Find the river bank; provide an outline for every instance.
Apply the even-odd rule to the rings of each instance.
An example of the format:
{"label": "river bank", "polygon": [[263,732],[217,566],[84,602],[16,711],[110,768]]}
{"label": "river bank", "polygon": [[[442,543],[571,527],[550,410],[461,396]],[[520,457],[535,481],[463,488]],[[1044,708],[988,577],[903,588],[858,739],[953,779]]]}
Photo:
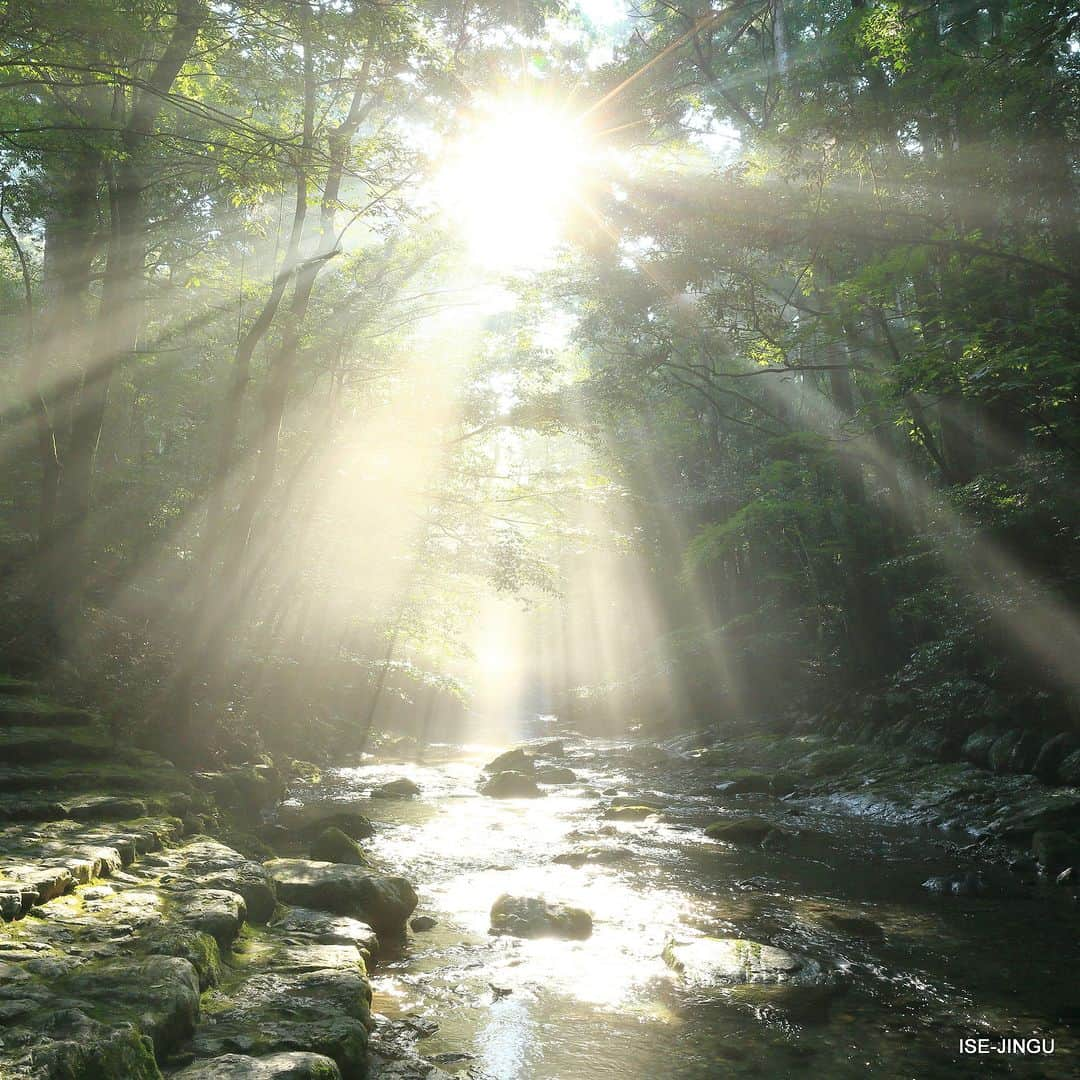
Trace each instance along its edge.
{"label": "river bank", "polygon": [[[191,775],[146,751],[120,749],[90,715],[8,694],[0,734],[6,764],[0,786],[0,899],[3,903],[0,1076],[363,1077],[570,1080],[579,1076],[795,1076],[812,1069],[830,1076],[1073,1075],[1077,1055],[1074,946],[1080,923],[1074,888],[1038,867],[1031,849],[1036,834],[1073,828],[1080,792],[974,766],[816,737],[751,733],[723,741],[701,732],[666,741],[594,739],[552,729],[498,762],[491,747],[416,747],[402,740],[344,767],[278,769],[268,762]],[[505,894],[589,912],[589,931],[560,941],[523,922],[492,926],[491,908]],[[998,1035],[1053,1039],[1054,1054],[1019,1057],[962,1055],[960,1038]],[[339,832],[337,852],[325,849],[330,824]]]}

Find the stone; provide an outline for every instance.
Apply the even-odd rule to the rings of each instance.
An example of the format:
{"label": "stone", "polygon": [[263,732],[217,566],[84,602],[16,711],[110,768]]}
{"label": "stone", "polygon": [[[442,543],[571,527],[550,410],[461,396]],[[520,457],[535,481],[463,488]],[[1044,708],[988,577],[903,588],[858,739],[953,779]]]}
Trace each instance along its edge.
{"label": "stone", "polygon": [[1060,766],[1070,754],[1080,749],[1080,738],[1069,732],[1063,732],[1054,736],[1043,743],[1035,760],[1032,771],[1043,783],[1052,784],[1058,782]]}
{"label": "stone", "polygon": [[303,907],[292,907],[273,925],[274,930],[288,937],[302,937],[326,944],[351,944],[363,955],[369,957],[378,952],[378,938],[371,926],[359,920]]}
{"label": "stone", "polygon": [[961,754],[965,759],[985,768],[990,768],[990,751],[996,740],[1002,736],[1000,729],[989,727],[980,729],[969,735],[962,745]]}
{"label": "stone", "polygon": [[537,897],[517,897],[504,893],[493,904],[490,915],[491,923],[490,933],[525,938],[551,937],[572,940],[582,940],[591,936],[593,925],[591,915],[585,910],[557,903],[552,903]]}
{"label": "stone", "polygon": [[989,766],[996,772],[1022,773],[1031,771],[1037,758],[1040,747],[1039,739],[1033,732],[1016,729],[1005,732],[992,743],[988,755]]}
{"label": "stone", "polygon": [[214,1023],[201,1027],[194,1036],[194,1050],[201,1058],[233,1054],[258,1057],[300,1049],[329,1057],[335,1062],[344,1080],[365,1080],[368,1076],[368,1026],[370,1022],[371,987],[361,973],[357,956],[351,966],[298,972],[272,968],[245,979],[236,996],[215,1005]]}
{"label": "stone", "polygon": [[327,827],[336,827],[354,840],[367,839],[375,834],[375,828],[371,821],[352,804],[347,802],[330,800],[301,803],[284,802],[278,809],[278,820],[287,828],[313,837]]}
{"label": "stone", "polygon": [[135,819],[145,817],[147,813],[146,803],[140,799],[127,796],[104,796],[86,797],[66,803],[69,816],[78,821],[97,822]]}
{"label": "stone", "polygon": [[515,748],[499,755],[484,766],[485,770],[492,773],[514,772],[523,773],[531,773],[535,766],[535,758],[521,748]]}
{"label": "stone", "polygon": [[642,805],[624,805],[622,806],[612,806],[605,810],[602,816],[604,820],[625,821],[640,821],[656,814],[657,810],[653,807]]}
{"label": "stone", "polygon": [[534,798],[543,796],[544,792],[538,787],[533,777],[522,772],[514,771],[504,771],[497,773],[479,787],[481,794],[495,798]]}
{"label": "stone", "polygon": [[750,984],[813,983],[821,981],[822,969],[817,962],[775,947],[744,939],[702,937],[687,942],[669,941],[662,953],[665,963],[680,975],[687,985],[702,987],[727,987]]}
{"label": "stone", "polygon": [[373,927],[377,934],[403,934],[407,919],[417,906],[418,898],[411,884],[403,878],[371,873],[362,868],[329,862],[294,859],[276,859],[264,864],[276,883],[278,895],[284,902],[361,918]]}
{"label": "stone", "polygon": [[535,774],[537,782],[553,785],[563,785],[576,783],[578,779],[577,775],[570,768],[550,766],[539,769]]}
{"label": "stone", "polygon": [[1075,868],[1071,866],[1061,871],[1055,878],[1055,884],[1059,886],[1068,886],[1074,884],[1076,877]]}
{"label": "stone", "polygon": [[426,915],[420,915],[411,919],[409,925],[414,932],[421,932],[433,929],[437,925],[437,921],[434,917]]}
{"label": "stone", "polygon": [[187,927],[167,924],[151,930],[140,937],[139,948],[148,955],[179,957],[189,962],[197,974],[200,991],[216,986],[219,980],[221,967],[219,946],[217,940],[206,932]]}
{"label": "stone", "polygon": [[337,827],[332,826],[323,830],[311,845],[310,852],[312,860],[363,866],[370,865],[358,843]]}
{"label": "stone", "polygon": [[372,790],[371,797],[381,799],[392,799],[411,798],[420,794],[421,790],[417,784],[406,778],[399,778],[383,784]]}
{"label": "stone", "polygon": [[1065,785],[1076,786],[1080,787],[1080,748],[1067,754],[1062,760],[1058,767],[1057,773],[1058,783]]}
{"label": "stone", "polygon": [[705,834],[708,838],[738,845],[760,845],[776,830],[776,826],[764,819],[756,817],[722,819],[711,824],[705,828]]}
{"label": "stone", "polygon": [[626,848],[611,847],[607,848],[595,848],[582,851],[576,851],[561,853],[552,859],[552,863],[579,868],[586,865],[612,865],[627,861],[633,857],[633,852]]}
{"label": "stone", "polygon": [[341,1080],[341,1072],[333,1059],[320,1054],[305,1052],[286,1052],[259,1057],[237,1054],[223,1055],[204,1062],[194,1063],[174,1074],[174,1080]]}
{"label": "stone", "polygon": [[231,891],[218,889],[196,889],[178,894],[179,918],[184,925],[206,933],[215,939],[222,949],[228,949],[237,936],[246,918],[246,905],[242,896]]}

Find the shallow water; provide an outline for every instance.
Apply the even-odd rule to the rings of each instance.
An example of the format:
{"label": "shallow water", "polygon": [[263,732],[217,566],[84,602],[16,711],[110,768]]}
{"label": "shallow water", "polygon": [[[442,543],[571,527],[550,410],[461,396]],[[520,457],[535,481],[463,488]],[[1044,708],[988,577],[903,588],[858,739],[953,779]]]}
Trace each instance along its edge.
{"label": "shallow water", "polygon": [[[595,741],[570,746],[566,762],[582,781],[537,800],[498,800],[477,796],[476,784],[493,748],[434,748],[428,764],[381,764],[331,772],[317,795],[362,799],[362,812],[384,825],[366,846],[380,862],[416,883],[423,911],[439,919],[436,929],[412,935],[403,954],[380,965],[373,980],[376,1010],[391,1016],[420,1015],[438,1021],[439,1031],[419,1045],[424,1055],[467,1054],[471,1059],[442,1066],[482,1080],[545,1080],[748,1077],[942,1077],[998,1075],[1063,1078],[1080,1074],[1077,930],[1080,916],[1066,890],[1047,888],[1033,898],[987,899],[931,896],[919,884],[932,874],[954,871],[957,863],[932,838],[755,795],[726,801],[678,790],[686,769],[641,773],[626,765],[617,745]],[[825,1015],[800,1024],[686,992],[659,956],[666,941],[703,934],[749,938],[811,956],[842,972],[847,987]],[[491,938],[487,933],[490,904],[503,892],[536,895],[585,907],[594,915],[594,934],[585,942]],[[706,840],[700,825],[723,814],[747,812],[769,816],[809,835],[790,850],[745,849]],[[601,789],[658,794],[671,802],[664,814],[639,823],[603,822]],[[967,1036],[1053,1038],[1052,1056],[961,1055],[958,1040]],[[576,868],[551,863],[555,854],[581,847],[628,849],[622,861]],[[414,800],[369,800],[370,787],[401,775],[415,779],[424,793]],[[830,926],[835,915],[873,920],[884,935]]]}

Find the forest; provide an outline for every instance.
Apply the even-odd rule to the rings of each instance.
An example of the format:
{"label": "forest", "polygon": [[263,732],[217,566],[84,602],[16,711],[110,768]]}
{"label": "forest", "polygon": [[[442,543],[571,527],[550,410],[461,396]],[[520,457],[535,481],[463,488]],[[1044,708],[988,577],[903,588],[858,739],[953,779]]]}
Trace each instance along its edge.
{"label": "forest", "polygon": [[1080,919],[1080,9],[1055,0],[0,0],[0,1080],[380,1080],[581,1080],[593,1078],[1075,1076],[1080,1049],[1074,951]]}

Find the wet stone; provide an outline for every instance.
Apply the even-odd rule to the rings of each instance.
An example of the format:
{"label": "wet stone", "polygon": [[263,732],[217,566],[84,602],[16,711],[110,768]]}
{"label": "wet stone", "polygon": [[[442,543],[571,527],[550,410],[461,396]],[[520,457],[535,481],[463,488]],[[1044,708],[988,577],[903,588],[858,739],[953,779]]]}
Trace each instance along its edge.
{"label": "wet stone", "polygon": [[517,897],[504,893],[493,904],[490,915],[491,924],[489,932],[494,935],[506,935],[524,938],[538,938],[549,937],[570,940],[582,940],[591,936],[593,928],[591,915],[585,910],[567,905],[549,902],[540,897]]}
{"label": "wet stone", "polygon": [[222,1055],[205,1062],[197,1062],[174,1074],[175,1080],[341,1080],[341,1073],[334,1060],[323,1055],[305,1052],[287,1052],[259,1057],[237,1054]]}
{"label": "wet stone", "polygon": [[520,771],[504,771],[497,773],[480,786],[480,791],[483,795],[494,798],[535,798],[543,796],[544,792],[538,787],[532,776]]}
{"label": "wet stone", "polygon": [[276,933],[291,937],[298,936],[327,944],[353,945],[364,956],[374,955],[378,949],[378,941],[375,931],[367,923],[348,917],[301,907],[292,907],[271,927]]}

